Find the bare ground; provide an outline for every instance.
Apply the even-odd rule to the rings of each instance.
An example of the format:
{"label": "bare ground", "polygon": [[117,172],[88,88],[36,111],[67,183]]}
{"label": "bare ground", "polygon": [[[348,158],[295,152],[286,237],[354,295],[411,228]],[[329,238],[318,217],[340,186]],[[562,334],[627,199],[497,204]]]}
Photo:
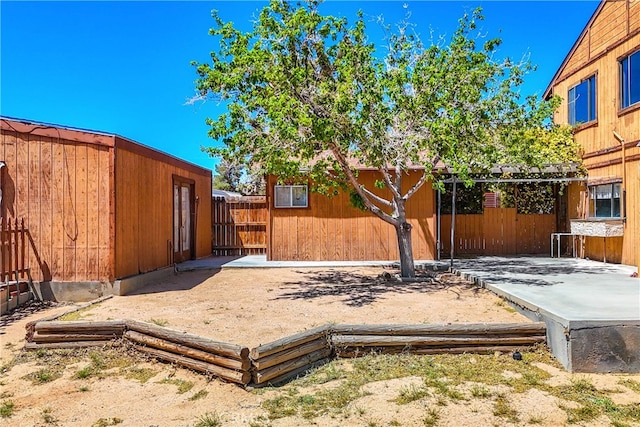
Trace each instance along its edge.
{"label": "bare ground", "polygon": [[[135,426],[194,426],[205,421],[208,413],[223,426],[263,426],[331,425],[340,426],[427,425],[430,408],[436,407],[438,415],[434,425],[564,425],[567,421],[566,403],[548,393],[534,388],[522,393],[512,393],[501,384],[487,391],[492,398],[474,398],[473,385],[460,386],[459,391],[467,398],[441,405],[433,395],[402,405],[393,402],[400,392],[421,384],[421,378],[412,376],[368,383],[362,387],[363,396],[352,402],[338,415],[333,413],[307,419],[298,414],[270,420],[263,405],[265,401],[295,392],[303,395],[338,386],[340,379],[319,385],[296,385],[273,389],[253,391],[154,361],[140,361],[135,369],[147,369],[154,374],[145,382],[126,375],[104,375],[79,380],[77,373],[89,362],[75,359],[62,367],[62,377],[35,385],[29,375],[44,369],[36,356],[20,363],[12,363],[24,344],[24,326],[30,320],[69,310],[69,306],[57,306],[35,313],[3,317],[0,327],[1,384],[0,405],[13,404],[12,415],[5,419],[15,426],[50,425],[71,426],[112,425]],[[402,283],[382,276],[389,271],[378,268],[341,268],[312,270],[282,269],[236,269],[183,273],[124,297],[114,297],[79,313],[82,318],[96,320],[126,318],[150,321],[215,339],[253,347],[316,326],[328,323],[455,323],[527,321],[494,295],[455,276],[444,274],[428,282]],[[640,382],[640,375],[570,375],[551,362],[535,365],[548,374],[547,384],[556,388],[571,383],[577,378],[584,378],[599,389],[612,391],[615,404],[640,405],[640,391],[622,385],[626,381],[633,385]],[[520,416],[510,418],[496,413],[496,396],[507,395],[510,407]],[[599,415],[584,425],[610,425],[611,419]],[[192,387],[184,392],[176,386],[182,383],[191,383]],[[350,361],[338,361],[342,369],[349,369]],[[475,363],[473,356],[467,356],[469,363]],[[496,358],[507,358],[511,355],[495,355]],[[522,375],[506,371],[502,375]]]}

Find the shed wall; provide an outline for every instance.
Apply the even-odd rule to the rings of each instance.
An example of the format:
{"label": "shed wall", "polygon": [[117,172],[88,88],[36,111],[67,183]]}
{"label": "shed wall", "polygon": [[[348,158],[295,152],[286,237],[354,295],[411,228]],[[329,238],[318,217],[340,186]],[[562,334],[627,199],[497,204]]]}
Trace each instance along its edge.
{"label": "shed wall", "polygon": [[[393,227],[369,212],[359,210],[351,205],[348,193],[341,192],[336,196],[329,198],[324,195],[309,193],[309,208],[274,208],[273,195],[273,188],[276,183],[275,177],[269,177],[267,184],[267,202],[269,206],[269,220],[267,238],[267,257],[272,260],[399,260],[397,237]],[[435,225],[435,201],[434,192],[430,185],[426,183],[407,203],[407,215],[409,222],[413,225],[412,242],[415,259],[434,259],[436,242]],[[374,189],[374,181],[379,178],[371,171],[361,171],[359,179],[367,188]],[[412,172],[404,179],[407,190],[421,175],[417,172]],[[386,191],[376,189],[377,193],[387,197]]]}
{"label": "shed wall", "polygon": [[29,252],[29,262],[34,280],[75,282],[92,281],[109,281],[113,279],[112,258],[110,243],[110,186],[111,166],[110,159],[113,151],[112,140],[105,136],[99,136],[99,143],[88,143],[67,139],[55,132],[48,136],[33,133],[27,130],[20,132],[12,130],[10,124],[3,122],[0,140],[0,159],[6,162],[2,212],[4,218],[23,218],[31,238],[31,248]]}
{"label": "shed wall", "polygon": [[151,271],[172,265],[173,217],[173,175],[193,180],[195,194],[198,198],[195,247],[195,258],[211,255],[211,173],[183,162],[118,138],[115,161],[115,203],[116,207],[115,220],[115,274],[117,279]]}

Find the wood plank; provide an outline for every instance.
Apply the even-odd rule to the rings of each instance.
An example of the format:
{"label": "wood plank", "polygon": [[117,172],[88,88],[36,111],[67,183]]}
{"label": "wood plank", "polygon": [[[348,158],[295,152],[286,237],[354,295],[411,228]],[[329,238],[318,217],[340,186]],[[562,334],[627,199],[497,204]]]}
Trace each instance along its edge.
{"label": "wood plank", "polygon": [[319,338],[328,336],[332,329],[332,325],[322,325],[296,334],[261,345],[250,350],[250,357],[254,360],[260,359],[265,357],[300,345]]}
{"label": "wood plank", "polygon": [[[479,346],[477,347],[463,347],[441,348],[415,348],[410,350],[410,354],[421,355],[448,354],[493,354],[497,352],[506,353],[523,350],[524,346]],[[366,347],[358,348],[336,349],[336,357],[347,358],[361,357],[367,354],[399,354],[408,353],[405,349],[398,347]]]}
{"label": "wood plank", "polygon": [[75,186],[76,187],[75,196],[75,210],[77,236],[75,243],[75,263],[74,276],[76,281],[81,281],[92,280],[93,276],[88,276],[88,245],[89,233],[94,231],[88,231],[89,204],[88,199],[88,188],[89,176],[95,173],[88,168],[88,148],[86,144],[76,146]]}
{"label": "wood plank", "polygon": [[[41,200],[41,158],[40,141],[30,137],[28,150],[29,156],[28,160],[29,180],[29,187],[28,216],[29,220],[27,224],[29,232],[32,237],[41,235],[41,214],[43,210]],[[41,243],[39,239],[33,238],[33,248],[31,242],[27,241],[27,248],[28,258],[27,265],[31,270],[32,277],[36,280],[42,280],[38,261],[39,257]]]}
{"label": "wood plank", "polygon": [[329,341],[323,336],[322,338],[307,342],[295,347],[257,359],[253,360],[253,364],[256,369],[260,370],[268,368],[289,360],[294,359],[312,352],[325,348],[329,348]]}
{"label": "wood plank", "polygon": [[473,334],[478,335],[505,334],[524,334],[537,335],[546,332],[546,326],[544,322],[531,322],[529,323],[481,323],[459,324],[382,324],[374,325],[339,324],[331,326],[331,334],[336,335],[402,335],[406,336],[417,335],[442,334],[455,335],[466,335]]}
{"label": "wood plank", "polygon": [[35,333],[32,339],[32,342],[39,343],[58,343],[65,342],[104,341],[117,338],[122,335],[114,331],[98,330],[86,334],[74,333],[43,334],[39,332]]}
{"label": "wood plank", "polygon": [[52,209],[51,256],[51,262],[50,267],[52,279],[63,281],[65,280],[64,271],[64,259],[65,225],[66,221],[64,207],[66,172],[66,165],[63,147],[64,145],[52,142],[52,165],[51,188]]}
{"label": "wood plank", "polygon": [[209,363],[189,358],[154,348],[138,345],[133,345],[137,350],[162,360],[177,364],[184,367],[213,375],[235,383],[244,384],[248,384],[251,379],[251,374],[247,371],[237,371],[229,369]]}
{"label": "wood plank", "polygon": [[104,221],[108,222],[108,210],[104,212],[100,211],[100,197],[99,176],[100,172],[108,169],[102,168],[100,164],[99,150],[97,147],[87,146],[86,155],[86,180],[85,195],[84,199],[86,200],[84,225],[83,229],[85,244],[85,254],[83,262],[79,260],[79,268],[84,262],[84,275],[79,270],[78,275],[88,278],[102,278],[100,272],[100,250],[101,246],[105,249],[105,245],[101,245],[100,238],[100,222]]}
{"label": "wood plank", "polygon": [[112,345],[114,341],[78,341],[74,342],[55,342],[45,343],[27,342],[24,347],[26,350],[49,349],[68,349],[90,347],[102,347]]}
{"label": "wood plank", "polygon": [[251,367],[251,361],[247,358],[243,360],[232,359],[189,347],[184,345],[171,342],[134,331],[127,331],[124,335],[125,338],[139,344],[156,348],[180,355],[210,363],[216,365],[235,370],[243,370],[248,371]]}
{"label": "wood plank", "polygon": [[220,355],[239,360],[244,360],[248,358],[249,354],[249,348],[238,345],[222,342],[192,334],[148,323],[135,320],[126,320],[127,329],[179,344],[188,346]]}
{"label": "wood plank", "polygon": [[488,346],[493,345],[531,345],[537,343],[541,343],[545,341],[545,335],[518,336],[506,337],[481,336],[479,337],[462,337],[458,336],[454,337],[418,336],[395,336],[373,335],[336,335],[331,336],[331,344],[337,347],[366,347],[370,346],[379,347],[428,347],[432,346],[443,347],[465,346],[466,347],[474,345]]}
{"label": "wood plank", "polygon": [[60,321],[54,320],[52,321],[38,321],[35,325],[35,331],[38,332],[51,334],[52,333],[65,333],[85,331],[88,332],[101,330],[110,331],[120,331],[120,335],[123,333],[127,323],[123,320],[91,321]]}
{"label": "wood plank", "polygon": [[62,206],[63,214],[62,220],[63,224],[62,244],[64,253],[63,256],[62,275],[64,281],[73,281],[77,280],[75,275],[76,269],[76,256],[78,233],[78,217],[77,208],[76,185],[77,172],[76,165],[76,151],[79,144],[62,144],[62,160],[64,167],[62,172],[63,182]]}
{"label": "wood plank", "polygon": [[328,357],[326,358],[318,360],[309,364],[285,373],[278,376],[264,383],[260,384],[253,384],[258,387],[263,386],[277,386],[286,383],[286,382],[299,377],[316,368],[324,365],[330,362],[332,358]]}
{"label": "wood plank", "polygon": [[307,354],[303,356],[260,371],[255,371],[253,376],[255,384],[262,384],[282,376],[292,371],[308,366],[313,363],[326,358],[332,353],[332,349],[326,348]]}
{"label": "wood plank", "polygon": [[52,150],[52,145],[49,138],[41,138],[39,142],[40,148],[40,193],[39,234],[32,234],[33,240],[37,245],[40,261],[40,267],[34,275],[34,280],[48,281],[52,279],[51,270],[52,247],[53,241],[53,218],[52,181],[53,177]]}

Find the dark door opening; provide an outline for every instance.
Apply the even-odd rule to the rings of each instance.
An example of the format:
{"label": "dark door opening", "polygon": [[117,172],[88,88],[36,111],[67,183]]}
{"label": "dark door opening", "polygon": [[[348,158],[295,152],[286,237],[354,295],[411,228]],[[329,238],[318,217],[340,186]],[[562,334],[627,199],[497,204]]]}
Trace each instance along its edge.
{"label": "dark door opening", "polygon": [[173,213],[174,231],[173,236],[174,262],[180,262],[192,259],[194,254],[194,239],[195,241],[193,219],[195,211],[194,185],[193,181],[181,178],[174,177],[173,186]]}

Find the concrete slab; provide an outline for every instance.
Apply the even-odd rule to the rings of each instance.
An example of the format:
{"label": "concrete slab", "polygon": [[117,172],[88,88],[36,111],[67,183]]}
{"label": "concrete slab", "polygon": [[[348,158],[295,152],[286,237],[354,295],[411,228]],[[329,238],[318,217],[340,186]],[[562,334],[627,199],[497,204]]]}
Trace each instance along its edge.
{"label": "concrete slab", "polygon": [[509,301],[520,311],[533,320],[543,320],[547,325],[548,342],[553,353],[570,372],[640,372],[640,280],[630,276],[638,269],[634,267],[570,258],[514,257],[480,257],[473,259],[454,260],[454,269]]}
{"label": "concrete slab", "polygon": [[580,320],[601,321],[640,320],[640,279],[631,277],[636,267],[605,263],[576,258],[500,257],[479,257],[475,259],[454,260],[454,267],[486,282],[492,290],[510,294],[559,317],[575,321]]}
{"label": "concrete slab", "polygon": [[[399,267],[399,262],[389,261],[267,261],[266,255],[247,255],[245,256],[232,256],[210,257],[194,260],[190,260],[177,265],[177,271],[189,271],[203,269],[238,268],[320,268],[343,267],[381,266],[394,267]],[[440,265],[443,269],[447,263],[434,261],[420,261],[416,261],[416,266],[433,265]]]}

